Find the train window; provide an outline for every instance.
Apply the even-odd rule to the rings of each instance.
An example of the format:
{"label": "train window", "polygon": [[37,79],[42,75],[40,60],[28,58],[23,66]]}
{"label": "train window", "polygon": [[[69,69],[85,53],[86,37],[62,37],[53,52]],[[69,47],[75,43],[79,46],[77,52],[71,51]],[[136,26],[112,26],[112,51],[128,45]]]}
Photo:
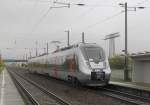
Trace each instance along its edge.
{"label": "train window", "polygon": [[105,56],[104,51],[103,49],[99,47],[94,47],[90,46],[88,47],[87,45],[86,47],[82,47],[81,49],[83,54],[85,58],[85,59],[89,60],[98,61],[104,61],[105,60]]}

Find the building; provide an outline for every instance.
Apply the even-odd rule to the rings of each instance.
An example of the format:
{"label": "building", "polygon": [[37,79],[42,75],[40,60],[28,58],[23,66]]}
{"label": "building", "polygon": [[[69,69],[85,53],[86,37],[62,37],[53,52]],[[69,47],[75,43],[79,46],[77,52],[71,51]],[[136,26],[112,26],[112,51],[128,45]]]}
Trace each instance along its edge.
{"label": "building", "polygon": [[134,82],[139,82],[146,83],[150,83],[150,52],[145,52],[147,53],[140,53],[131,55],[131,57],[133,60],[133,65],[132,80]]}

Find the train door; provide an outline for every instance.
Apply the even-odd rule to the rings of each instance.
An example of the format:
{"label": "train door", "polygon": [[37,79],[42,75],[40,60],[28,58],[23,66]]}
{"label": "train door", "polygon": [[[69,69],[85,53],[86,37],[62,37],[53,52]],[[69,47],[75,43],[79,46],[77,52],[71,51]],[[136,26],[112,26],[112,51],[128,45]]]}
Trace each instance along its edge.
{"label": "train door", "polygon": [[77,68],[77,62],[75,54],[72,54],[68,55],[66,59],[67,61],[68,71],[72,73],[76,72]]}

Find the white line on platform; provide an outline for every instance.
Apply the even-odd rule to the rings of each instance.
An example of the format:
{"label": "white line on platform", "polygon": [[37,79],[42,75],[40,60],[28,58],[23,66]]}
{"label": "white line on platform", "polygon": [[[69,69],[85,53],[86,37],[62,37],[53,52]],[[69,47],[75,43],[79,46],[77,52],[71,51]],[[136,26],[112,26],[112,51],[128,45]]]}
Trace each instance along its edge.
{"label": "white line on platform", "polygon": [[3,70],[2,73],[2,80],[1,93],[1,99],[0,97],[1,101],[0,99],[0,105],[3,105],[4,103],[4,91],[5,87],[4,89],[5,85],[5,72],[4,74],[5,70]]}

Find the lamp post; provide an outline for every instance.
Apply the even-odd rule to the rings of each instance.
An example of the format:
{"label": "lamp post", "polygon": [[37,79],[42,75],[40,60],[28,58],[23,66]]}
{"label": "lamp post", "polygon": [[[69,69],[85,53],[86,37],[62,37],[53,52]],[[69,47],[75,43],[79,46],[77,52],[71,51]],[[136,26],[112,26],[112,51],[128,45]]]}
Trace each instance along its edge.
{"label": "lamp post", "polygon": [[49,46],[47,41],[46,46],[46,48],[47,52],[46,50],[47,56],[49,52],[48,51],[48,46]]}
{"label": "lamp post", "polygon": [[71,31],[67,30],[63,32],[67,32],[67,45],[69,48],[70,44],[70,32]]}
{"label": "lamp post", "polygon": [[[65,7],[70,8],[71,5],[81,6],[85,6],[86,5],[81,3],[73,4],[62,2],[54,1],[53,3],[58,5],[60,6],[54,6],[50,8],[64,8]],[[69,48],[70,44],[70,38],[69,40],[70,35],[69,37],[70,31],[68,30],[64,31],[67,32],[67,45]]]}
{"label": "lamp post", "polygon": [[[124,7],[125,11],[124,10],[125,14],[125,51],[124,49],[125,57],[125,61],[124,74],[124,80],[127,80],[125,81],[129,80],[128,73],[128,19],[127,12],[130,11],[136,11],[137,8],[140,9],[144,9],[145,7],[128,7],[127,2],[123,3],[125,4],[120,3],[119,5],[123,7]],[[132,9],[134,10],[128,10],[128,8]]]}
{"label": "lamp post", "polygon": [[82,43],[85,43],[84,35],[85,35],[83,31],[82,33]]}
{"label": "lamp post", "polygon": [[37,49],[38,42],[36,41],[35,45],[36,43],[36,56],[38,56],[38,47]]}
{"label": "lamp post", "polygon": [[128,80],[129,79],[128,76],[128,49],[127,46],[128,48],[127,37],[128,37],[127,34],[128,34],[127,29],[127,3],[125,3],[125,66],[124,70],[125,68],[124,73],[124,80]]}

